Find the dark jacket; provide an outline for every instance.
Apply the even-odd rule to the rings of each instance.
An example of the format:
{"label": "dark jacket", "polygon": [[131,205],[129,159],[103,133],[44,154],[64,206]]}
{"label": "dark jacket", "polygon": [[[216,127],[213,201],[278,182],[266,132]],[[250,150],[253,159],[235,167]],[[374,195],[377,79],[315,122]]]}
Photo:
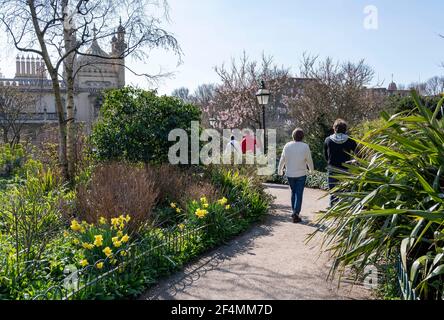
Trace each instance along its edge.
{"label": "dark jacket", "polygon": [[344,134],[335,134],[325,139],[324,149],[325,159],[327,160],[329,167],[334,167],[342,169],[345,169],[343,165],[347,162],[351,160],[351,156],[348,154],[355,152],[357,148],[357,143],[348,136]]}

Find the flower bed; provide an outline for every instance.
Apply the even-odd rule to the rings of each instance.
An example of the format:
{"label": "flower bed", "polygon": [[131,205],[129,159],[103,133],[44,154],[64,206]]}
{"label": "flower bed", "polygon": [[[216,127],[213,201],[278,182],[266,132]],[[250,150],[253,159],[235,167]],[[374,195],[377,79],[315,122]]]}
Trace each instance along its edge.
{"label": "flower bed", "polygon": [[[204,189],[193,188],[183,181],[182,192],[160,193],[161,185],[153,184],[153,190],[159,191],[150,213],[139,212],[134,218],[127,210],[137,210],[130,207],[113,205],[88,207],[90,192],[113,195],[114,189],[101,191],[104,187],[92,175],[82,194],[85,201],[79,201],[78,195],[64,190],[61,185],[49,184],[51,172],[43,172],[15,191],[9,190],[4,191],[12,199],[13,206],[2,206],[1,221],[5,221],[1,228],[0,299],[124,299],[137,297],[160,278],[180,269],[183,265],[204,252],[219,245],[247,229],[253,222],[258,221],[267,213],[270,203],[270,198],[255,180],[231,170],[213,168],[209,170],[186,174],[198,185],[206,185]],[[32,231],[32,239],[26,238],[26,230],[14,227],[14,221],[20,224],[27,217],[40,217],[42,224],[37,222]],[[120,192],[138,192],[137,185],[147,186],[134,177],[138,175],[129,175],[130,179]],[[19,216],[20,205],[25,202],[29,206],[23,210],[23,216]],[[126,166],[126,170],[140,170],[140,166]],[[80,202],[85,211],[76,213]],[[118,207],[119,212],[112,214],[107,211]],[[146,174],[146,179],[155,179],[155,175]],[[97,215],[98,210],[106,210],[101,217]],[[104,168],[92,170],[98,173]]]}

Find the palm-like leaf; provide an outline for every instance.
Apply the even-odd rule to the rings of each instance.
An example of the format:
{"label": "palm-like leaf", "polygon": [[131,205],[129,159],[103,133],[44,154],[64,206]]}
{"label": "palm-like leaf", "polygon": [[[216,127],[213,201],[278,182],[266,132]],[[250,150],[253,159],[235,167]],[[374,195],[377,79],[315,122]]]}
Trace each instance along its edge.
{"label": "palm-like leaf", "polygon": [[[323,244],[325,249],[330,251],[336,259],[332,269],[332,275],[340,273],[347,267],[352,267],[362,275],[367,266],[377,263],[395,253],[402,259],[405,269],[410,271],[410,278],[419,295],[423,298],[441,298],[443,294],[444,264],[443,254],[444,240],[444,144],[444,120],[438,120],[438,111],[433,113],[422,105],[416,93],[412,93],[417,105],[417,114],[398,114],[391,117],[386,114],[381,115],[385,121],[384,126],[369,133],[360,141],[361,149],[359,154],[355,156],[356,164],[347,166],[349,171],[335,174],[341,182],[334,191],[340,200],[334,207],[320,216],[318,223],[327,227]],[[442,99],[437,109],[441,109],[444,99]]]}

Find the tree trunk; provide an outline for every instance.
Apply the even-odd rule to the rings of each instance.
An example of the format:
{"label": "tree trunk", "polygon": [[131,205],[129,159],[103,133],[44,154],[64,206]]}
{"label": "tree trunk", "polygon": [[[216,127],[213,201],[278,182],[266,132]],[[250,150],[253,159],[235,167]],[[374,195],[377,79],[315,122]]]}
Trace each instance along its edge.
{"label": "tree trunk", "polygon": [[[67,103],[66,107],[67,113],[67,146],[68,174],[72,180],[75,175],[76,165],[76,132],[75,123],[74,100],[74,64],[75,54],[73,53],[67,57],[64,62],[64,71],[67,88]],[[73,31],[71,25],[71,21],[65,21],[64,26],[64,40],[65,50],[68,52],[72,51],[76,45],[75,40],[76,42],[75,35],[73,38]],[[67,15],[68,11],[68,0],[62,0],[62,12],[65,14],[64,19],[70,19]]]}
{"label": "tree trunk", "polygon": [[9,136],[8,129],[4,127],[3,130],[3,139],[5,144],[9,144]]}
{"label": "tree trunk", "polygon": [[53,87],[55,96],[55,100],[56,108],[58,116],[59,136],[59,160],[62,172],[62,174],[66,181],[70,181],[71,177],[70,177],[68,168],[67,147],[67,126],[65,118],[64,110],[63,105],[60,84],[58,79],[58,75],[56,72],[55,75],[51,74],[51,78],[53,83]]}
{"label": "tree trunk", "polygon": [[75,177],[76,159],[76,128],[75,124],[74,103],[74,79],[72,79],[72,76],[68,76],[67,79],[67,147],[68,169],[68,173],[71,178]]}
{"label": "tree trunk", "polygon": [[67,147],[67,131],[66,124],[59,79],[58,75],[58,71],[52,64],[47,46],[44,40],[44,34],[40,28],[38,16],[34,0],[28,0],[27,4],[30,10],[32,21],[42,53],[42,57],[45,63],[47,70],[50,75],[52,82],[55,98],[55,105],[58,116],[59,136],[59,160],[63,176],[66,181],[70,181],[69,171],[68,170]]}

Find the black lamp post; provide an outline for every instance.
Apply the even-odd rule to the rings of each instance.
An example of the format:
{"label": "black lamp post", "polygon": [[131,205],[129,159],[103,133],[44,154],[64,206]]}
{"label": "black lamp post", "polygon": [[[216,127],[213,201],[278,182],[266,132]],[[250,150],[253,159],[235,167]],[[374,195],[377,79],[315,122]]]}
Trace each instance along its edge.
{"label": "black lamp post", "polygon": [[264,80],[261,81],[261,86],[259,90],[256,95],[258,102],[262,107],[262,116],[264,135],[264,152],[267,153],[268,151],[267,141],[266,126],[266,115],[265,117],[266,111],[266,105],[268,105],[270,98],[271,94],[269,90],[267,89],[266,88]]}

